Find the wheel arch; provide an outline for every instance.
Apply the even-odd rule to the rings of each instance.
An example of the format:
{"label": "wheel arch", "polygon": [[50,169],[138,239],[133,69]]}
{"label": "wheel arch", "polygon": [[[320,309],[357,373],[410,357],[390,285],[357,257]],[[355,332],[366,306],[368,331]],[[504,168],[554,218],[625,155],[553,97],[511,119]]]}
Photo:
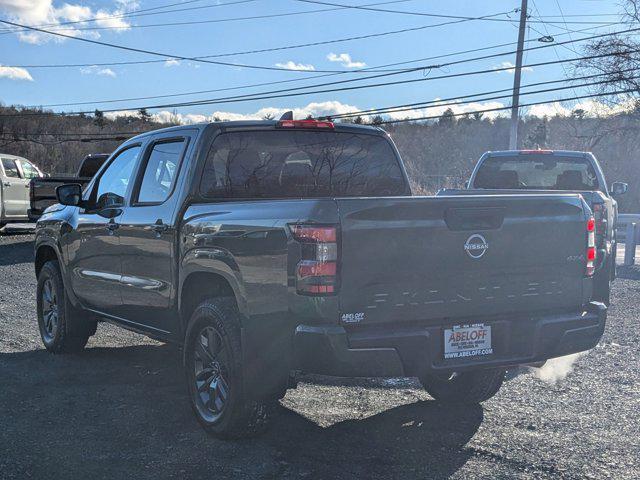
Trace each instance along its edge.
{"label": "wheel arch", "polygon": [[48,244],[41,244],[36,249],[34,265],[35,269],[36,277],[38,277],[42,268],[47,261],[55,260],[60,264],[60,258],[56,249],[52,246]]}
{"label": "wheel arch", "polygon": [[242,314],[246,313],[246,304],[239,293],[237,284],[221,271],[203,269],[190,271],[186,273],[181,283],[179,298],[179,309],[181,321],[182,332],[183,336],[187,330],[189,321],[192,313],[199,304],[206,299],[215,297],[232,299],[242,318]]}

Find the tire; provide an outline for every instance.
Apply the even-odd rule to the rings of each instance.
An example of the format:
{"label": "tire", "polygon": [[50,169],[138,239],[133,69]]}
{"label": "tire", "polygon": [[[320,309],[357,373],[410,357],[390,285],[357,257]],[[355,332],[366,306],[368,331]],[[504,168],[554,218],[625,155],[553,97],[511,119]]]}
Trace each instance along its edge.
{"label": "tire", "polygon": [[476,404],[488,400],[498,392],[504,381],[506,370],[502,369],[487,369],[475,371],[456,373],[447,378],[441,376],[431,375],[424,375],[420,379],[425,389],[436,401],[449,404]]}
{"label": "tire", "polygon": [[240,325],[238,313],[233,300],[216,298],[203,301],[195,310],[191,317],[184,344],[184,368],[190,402],[197,419],[207,433],[219,438],[225,439],[255,436],[266,429],[274,402],[258,401],[245,397],[243,390],[243,379],[242,348],[240,338]]}
{"label": "tire", "polygon": [[37,289],[37,314],[39,330],[43,344],[48,351],[55,354],[76,353],[84,349],[89,337],[96,333],[97,323],[94,318],[82,311],[73,307],[67,298],[59,265],[57,261],[48,261],[43,266],[38,276]]}

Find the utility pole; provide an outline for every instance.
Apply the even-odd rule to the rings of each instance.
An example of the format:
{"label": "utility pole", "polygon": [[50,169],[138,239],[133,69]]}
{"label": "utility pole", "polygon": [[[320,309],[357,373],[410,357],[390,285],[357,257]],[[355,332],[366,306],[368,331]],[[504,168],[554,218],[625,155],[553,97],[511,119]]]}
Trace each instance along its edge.
{"label": "utility pole", "polygon": [[519,99],[521,79],[522,62],[524,45],[525,34],[527,14],[527,0],[521,0],[520,18],[515,70],[511,112],[511,119],[509,145],[509,149],[513,150],[517,149],[518,124],[519,120]]}

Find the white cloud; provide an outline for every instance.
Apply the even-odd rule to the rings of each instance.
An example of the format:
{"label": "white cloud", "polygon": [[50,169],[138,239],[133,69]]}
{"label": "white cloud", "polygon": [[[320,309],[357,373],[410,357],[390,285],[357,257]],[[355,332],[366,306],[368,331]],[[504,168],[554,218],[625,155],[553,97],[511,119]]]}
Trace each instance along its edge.
{"label": "white cloud", "polygon": [[308,64],[297,63],[293,61],[288,61],[284,63],[276,63],[275,66],[281,68],[292,70],[305,71],[314,71],[315,69],[314,65]]}
{"label": "white cloud", "polygon": [[348,68],[362,68],[366,66],[366,62],[353,61],[349,53],[344,53],[338,54],[332,53],[327,54],[327,59],[332,62],[339,62],[343,67]]}
{"label": "white cloud", "polygon": [[176,59],[169,59],[164,62],[164,66],[167,67],[179,66],[180,65],[180,61]]}
{"label": "white cloud", "polygon": [[[507,61],[503,61],[499,66],[494,67],[495,70],[497,70],[496,73],[505,73],[514,74],[515,72],[515,65],[511,62]],[[529,67],[523,67],[522,70],[524,72],[529,72],[533,71],[533,68]],[[501,69],[508,69],[506,70],[499,70]]]}
{"label": "white cloud", "polygon": [[583,110],[587,117],[605,117],[631,111],[635,108],[635,100],[629,97],[621,99],[616,105],[610,105],[597,101],[589,99],[582,102],[578,103],[571,107],[566,107],[559,102],[530,106],[526,115],[536,117],[548,117],[559,116],[564,117],[569,116],[577,110]]}
{"label": "white cloud", "polygon": [[[292,108],[266,107],[250,113],[241,113],[225,111],[215,111],[209,114],[191,114],[175,113],[165,110],[157,112],[152,115],[153,120],[160,123],[175,122],[186,124],[214,121],[216,117],[227,121],[242,120],[258,120],[263,119],[267,114],[277,119]],[[303,107],[293,108],[294,119],[303,119],[309,116],[317,117],[333,115],[358,111],[358,107],[352,105],[344,104],[338,101],[328,101],[324,102],[313,102]],[[132,111],[106,112],[105,116],[109,118],[115,118],[121,116],[136,116],[137,112]]]}
{"label": "white cloud", "polygon": [[0,78],[5,78],[13,80],[34,81],[28,70],[18,67],[8,67],[0,65]]}
{"label": "white cloud", "polygon": [[80,72],[84,75],[93,75],[108,76],[114,78],[116,77],[116,73],[112,69],[108,68],[101,68],[95,65],[93,66],[80,68]]}
{"label": "white cloud", "polygon": [[[261,120],[267,115],[277,120],[285,111],[293,110],[294,119],[304,119],[310,115],[315,118],[356,112],[373,107],[354,106],[335,100],[322,102],[313,102],[299,108],[265,107],[251,113],[239,113],[231,111],[215,111],[207,114],[185,113],[176,113],[165,110],[152,113],[152,120],[161,123],[173,123],[188,124],[214,121],[217,118],[228,121],[247,120]],[[506,107],[502,102],[484,102],[460,103],[453,105],[440,105],[436,103],[426,108],[419,108],[406,111],[399,111],[382,114],[385,119],[399,120],[441,116],[447,109],[451,109],[455,114],[461,114],[490,109]],[[559,115],[566,116],[579,107],[584,109],[588,115],[604,115],[618,113],[631,105],[631,99],[623,105],[612,108],[600,103],[591,100],[578,104],[572,108],[567,108],[557,103],[534,107],[533,106],[526,115],[539,117]],[[105,112],[105,116],[112,119],[122,116],[138,116],[137,111]],[[484,113],[483,118],[493,119],[510,115],[507,109]],[[362,115],[366,121],[370,121],[373,115]]]}
{"label": "white cloud", "polygon": [[[116,1],[116,8],[111,10],[105,9],[92,10],[92,8],[86,5],[65,3],[59,6],[54,5],[53,0],[0,0],[0,13],[17,23],[33,26],[38,25],[45,25],[47,29],[60,29],[65,35],[97,38],[101,36],[98,31],[83,31],[76,29],[84,26],[117,27],[116,32],[128,30],[131,25],[123,18],[110,18],[122,14],[136,8],[138,4],[134,1]],[[25,31],[17,34],[21,41],[34,44],[40,44],[51,40],[62,42],[63,38],[32,31]],[[97,18],[97,22],[92,22],[68,25],[59,25],[65,22],[76,22],[86,20],[92,18]]]}
{"label": "white cloud", "polygon": [[[451,109],[455,115],[460,115],[477,111],[504,107],[505,105],[499,102],[483,102],[461,103],[453,105],[448,104],[452,102],[446,102],[448,105],[439,105],[436,103],[425,108],[421,108],[404,111],[397,111],[383,114],[384,117],[391,119],[412,119],[426,117],[440,117],[446,110]],[[503,111],[498,110],[493,112],[487,112],[483,114],[483,118],[494,118],[507,114]]]}

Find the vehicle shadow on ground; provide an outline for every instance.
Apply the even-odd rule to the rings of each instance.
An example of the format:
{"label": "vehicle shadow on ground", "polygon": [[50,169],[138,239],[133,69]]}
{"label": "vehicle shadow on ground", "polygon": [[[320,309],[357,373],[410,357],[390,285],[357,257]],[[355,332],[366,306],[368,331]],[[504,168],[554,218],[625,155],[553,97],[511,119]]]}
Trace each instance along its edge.
{"label": "vehicle shadow on ground", "polygon": [[13,265],[23,263],[32,263],[34,259],[34,243],[31,239],[7,244],[0,244],[0,266]]}
{"label": "vehicle shadow on ground", "polygon": [[186,478],[214,477],[219,478],[353,478],[446,478],[462,467],[475,452],[465,446],[483,422],[483,409],[479,406],[460,408],[440,407],[430,400],[395,407],[364,419],[347,420],[322,428],[299,413],[281,406],[276,413],[272,427],[264,436],[249,440],[224,442],[208,436],[201,430],[188,406],[177,349],[169,346],[141,345],[121,348],[89,348],[80,355],[54,356],[42,350],[0,354],[0,409],[3,419],[0,435],[0,468],[10,477],[87,478],[94,477],[165,478],[175,476]]}

